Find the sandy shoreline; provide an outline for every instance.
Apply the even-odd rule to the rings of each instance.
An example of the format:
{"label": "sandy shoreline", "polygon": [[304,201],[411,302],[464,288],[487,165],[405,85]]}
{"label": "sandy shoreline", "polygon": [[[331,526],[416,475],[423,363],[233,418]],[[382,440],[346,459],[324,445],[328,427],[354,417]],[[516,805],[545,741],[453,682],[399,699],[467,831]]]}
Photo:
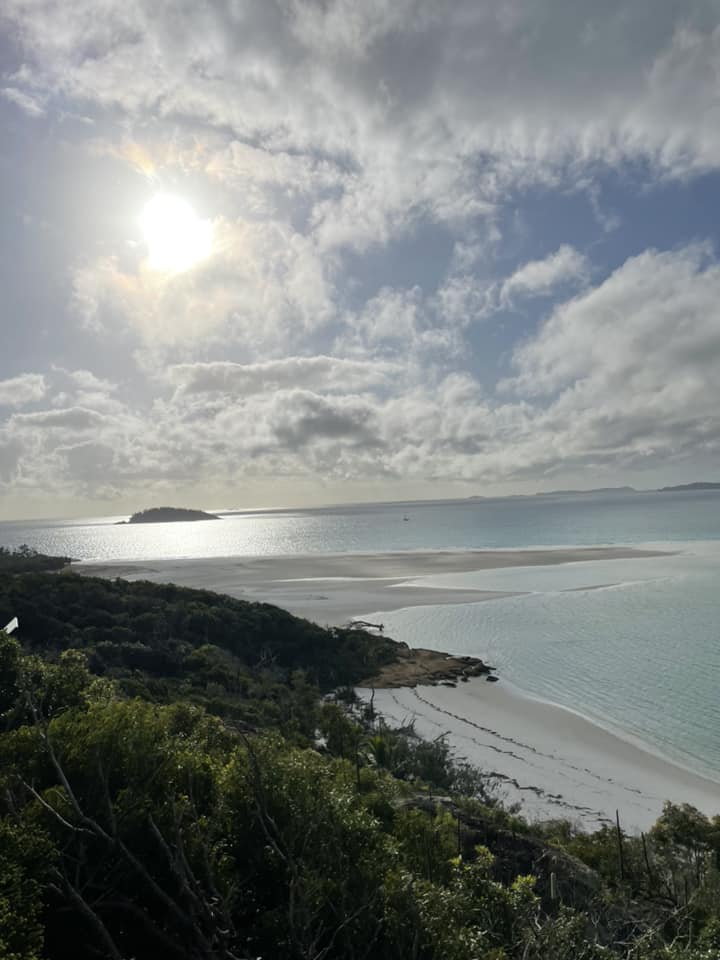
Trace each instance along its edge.
{"label": "sandy shoreline", "polygon": [[[501,794],[510,802],[520,801],[527,816],[543,819],[565,817],[591,827],[614,818],[616,808],[627,831],[647,829],[661,812],[663,801],[688,802],[711,815],[720,812],[720,785],[686,770],[608,732],[576,713],[523,696],[501,677],[497,685],[478,678],[451,688],[442,685],[376,690],[375,707],[389,719],[401,723],[413,718],[419,734],[433,738],[445,733],[458,755],[496,776]],[[476,590],[429,587],[416,581],[429,575],[515,567],[662,556],[664,552],[623,548],[575,548],[561,549],[494,551],[426,551],[368,554],[168,560],[73,565],[83,575],[151,580],[216,591],[247,600],[269,602],[322,624],[342,624],[355,617],[417,605],[473,603],[513,594]]]}
{"label": "sandy shoreline", "polygon": [[480,602],[514,594],[506,592],[442,588],[419,589],[413,581],[432,575],[511,567],[541,566],[602,560],[663,556],[663,552],[619,547],[592,547],[526,550],[478,551],[418,551],[359,554],[213,558],[73,564],[73,568],[84,575],[133,580],[143,579],[211,590],[246,600],[269,602],[323,625],[339,625],[374,610],[391,611],[415,605]]}
{"label": "sandy shoreline", "polygon": [[[617,809],[624,829],[631,833],[648,829],[661,813],[664,800],[690,803],[712,816],[720,811],[720,784],[686,770],[608,732],[576,713],[524,696],[506,683],[491,684],[476,678],[453,689],[442,686],[375,690],[374,708],[394,724],[414,720],[417,733],[430,739],[445,734],[457,755],[490,774],[496,774],[498,792],[508,803],[521,802],[525,815],[540,820],[564,818],[591,828],[613,820]],[[370,691],[359,691],[367,699]]]}

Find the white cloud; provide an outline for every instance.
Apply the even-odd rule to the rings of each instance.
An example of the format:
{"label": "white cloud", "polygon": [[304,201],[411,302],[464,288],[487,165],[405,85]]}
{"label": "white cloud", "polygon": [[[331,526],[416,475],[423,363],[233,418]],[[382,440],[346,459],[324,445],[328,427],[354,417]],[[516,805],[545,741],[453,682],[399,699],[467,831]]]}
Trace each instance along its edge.
{"label": "white cloud", "polygon": [[[699,247],[637,255],[592,288],[593,265],[569,242],[497,279],[494,259],[503,225],[528,187],[585,191],[597,219],[610,231],[619,219],[603,209],[597,185],[606,169],[637,162],[653,183],[720,167],[719,24],[716,0],[653,4],[652,29],[644,2],[572,4],[419,0],[247,0],[241,3],[159,5],[146,0],[98,4],[85,0],[5,0],[0,19],[17,43],[21,67],[5,81],[4,97],[27,110],[59,101],[93,115],[103,133],[85,146],[101,164],[125,163],[145,191],[151,183],[191,185],[213,218],[217,247],[197,268],[169,277],[148,271],[140,246],[121,248],[102,236],[72,268],[76,312],[105,341],[139,351],[146,382],[125,368],[117,386],[86,371],[27,374],[0,382],[0,403],[18,410],[41,401],[47,409],[18,411],[0,425],[6,489],[63,488],[87,497],[206,484],[218,477],[229,486],[246,477],[495,479],[534,476],[568,466],[593,468],[717,455],[720,269],[709,251]],[[495,395],[466,370],[492,363],[479,322],[531,298],[550,297],[547,319],[513,350],[513,374]]]}
{"label": "white cloud", "polygon": [[16,439],[12,438],[8,438],[4,435],[4,431],[0,431],[0,492],[3,484],[8,488],[12,485],[17,473],[18,464],[23,451],[22,444]]}
{"label": "white cloud", "polygon": [[117,385],[105,379],[99,378],[89,370],[83,369],[74,370],[69,372],[56,368],[57,372],[66,373],[70,380],[78,389],[92,393],[112,393],[117,389]]}
{"label": "white cloud", "polygon": [[509,456],[526,470],[555,470],[576,465],[615,469],[644,464],[657,467],[678,460],[701,463],[720,455],[720,383],[716,375],[720,356],[720,267],[703,247],[690,247],[671,252],[650,251],[630,259],[600,285],[558,307],[534,337],[514,351],[516,376],[501,386],[526,398],[540,398],[531,409],[531,435],[516,438]]}
{"label": "white cloud", "polygon": [[410,229],[420,216],[451,224],[488,213],[516,186],[582,179],[599,165],[641,159],[662,175],[679,175],[720,166],[720,131],[712,119],[720,102],[715,68],[720,55],[720,31],[715,0],[699,0],[688,8],[665,1],[653,5],[653,29],[649,31],[646,4],[614,1],[598,12],[597,4],[582,0],[570,10],[548,3],[459,1],[450,9],[435,0],[375,0],[362,6],[341,0],[326,3],[249,1],[243,4],[218,4],[201,12],[186,3],[169,11],[145,0],[106,5],[100,18],[91,0],[60,6],[50,0],[7,0],[2,14],[22,39],[25,63],[12,79],[13,89],[27,96],[50,93],[120,111],[132,119],[183,117],[196,138],[195,161],[231,184],[244,176],[248,192],[263,184],[281,192],[305,194],[315,204],[310,222],[320,248],[366,248]]}
{"label": "white cloud", "polygon": [[407,288],[385,286],[369,299],[357,313],[347,313],[344,317],[346,327],[337,342],[341,348],[363,356],[372,355],[387,356],[404,363],[408,369],[448,364],[458,360],[464,354],[463,330],[473,322],[485,316],[489,291],[468,274],[457,275],[452,272],[434,292],[426,293],[418,286]]}
{"label": "white cloud", "polygon": [[417,287],[409,290],[385,287],[366,302],[358,317],[353,320],[352,326],[361,332],[370,344],[377,344],[387,341],[401,341],[407,348],[419,335],[424,323],[423,314],[425,309],[421,290]]}
{"label": "white cloud", "polygon": [[279,360],[250,364],[223,362],[213,362],[175,365],[168,370],[168,377],[184,394],[219,393],[246,396],[254,393],[292,388],[303,388],[317,391],[354,392],[387,386],[392,379],[402,375],[404,367],[389,362],[352,360],[325,356],[290,357]]}
{"label": "white cloud", "polygon": [[291,0],[289,5],[291,12],[291,29],[304,48],[319,56],[329,56],[341,62],[346,58],[358,61],[367,59],[376,43],[395,34],[405,34],[409,31],[417,31],[437,17],[437,5],[424,3],[419,0],[397,0],[392,5],[383,0],[367,0],[361,6],[351,0],[337,0],[333,3],[320,5],[309,0]]}
{"label": "white cloud", "polygon": [[543,259],[529,262],[520,267],[501,284],[499,292],[499,303],[506,308],[517,298],[549,295],[557,286],[571,282],[582,282],[588,275],[588,263],[585,257],[571,246],[564,243],[553,253]]}
{"label": "white cloud", "polygon": [[0,88],[0,95],[9,102],[15,104],[29,116],[35,118],[44,116],[46,111],[44,105],[28,93],[15,87],[10,86],[8,87]]}
{"label": "white cloud", "polygon": [[540,480],[563,470],[591,470],[612,482],[617,470],[681,463],[720,463],[720,382],[716,376],[720,357],[720,267],[706,248],[691,247],[669,252],[651,251],[629,260],[602,282],[554,309],[532,338],[514,351],[515,376],[503,385],[504,394],[487,393],[470,373],[443,374],[428,366],[417,375],[399,371],[396,364],[322,357],[296,357],[254,364],[204,363],[177,365],[168,371],[169,395],[146,406],[113,398],[113,413],[107,413],[100,399],[118,391],[100,387],[84,372],[74,378],[86,395],[97,395],[98,404],[13,415],[0,433],[0,443],[9,455],[2,481],[19,490],[58,488],[84,497],[153,496],[167,490],[214,488],[231,489],[257,478],[322,478],[323,484],[352,481],[476,483]]}
{"label": "white cloud", "polygon": [[43,399],[46,393],[46,384],[44,376],[40,374],[23,374],[16,377],[0,381],[0,406],[22,406]]}
{"label": "white cloud", "polygon": [[148,345],[167,345],[182,350],[189,345],[193,350],[197,341],[241,342],[249,349],[276,350],[281,343],[284,347],[330,321],[335,313],[332,284],[327,275],[330,261],[322,261],[311,240],[279,222],[229,222],[221,218],[214,224],[214,254],[194,268],[174,275],[154,271],[141,259],[130,267],[121,264],[117,258],[106,257],[77,269],[74,279],[76,305],[88,327],[97,329],[121,323]]}
{"label": "white cloud", "polygon": [[18,425],[31,427],[37,429],[54,429],[76,431],[82,431],[96,429],[102,426],[105,421],[104,416],[96,411],[80,407],[73,407],[65,409],[51,410],[15,414],[10,421],[10,425]]}
{"label": "white cloud", "polygon": [[711,373],[720,356],[720,266],[709,260],[706,249],[694,246],[671,252],[648,251],[630,259],[599,286],[556,308],[535,337],[515,350],[516,376],[508,385],[528,395],[551,394],[566,387],[592,384],[607,391],[608,400],[649,383],[656,389],[669,389],[691,371],[702,390],[711,388]]}

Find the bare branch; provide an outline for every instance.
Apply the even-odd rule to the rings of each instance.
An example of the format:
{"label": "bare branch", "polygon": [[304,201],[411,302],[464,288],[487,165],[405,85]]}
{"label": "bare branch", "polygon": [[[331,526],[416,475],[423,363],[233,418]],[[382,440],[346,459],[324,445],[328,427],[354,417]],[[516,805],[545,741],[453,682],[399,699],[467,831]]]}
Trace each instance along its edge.
{"label": "bare branch", "polygon": [[[65,893],[91,925],[104,946],[108,956],[112,960],[124,960],[123,956],[109,932],[99,916],[90,906],[78,890],[58,871],[54,871],[62,884]],[[53,885],[55,890],[62,895],[62,891]]]}
{"label": "bare branch", "polygon": [[33,786],[22,780],[20,780],[23,786],[62,826],[74,833],[93,835],[91,831],[85,828],[74,825],[67,821],[50,803],[49,804]]}

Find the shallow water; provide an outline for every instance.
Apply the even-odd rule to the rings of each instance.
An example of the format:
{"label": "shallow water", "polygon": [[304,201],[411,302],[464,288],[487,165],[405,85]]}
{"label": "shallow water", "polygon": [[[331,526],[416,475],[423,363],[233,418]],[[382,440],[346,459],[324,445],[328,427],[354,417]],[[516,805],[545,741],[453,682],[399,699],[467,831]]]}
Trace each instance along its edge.
{"label": "shallow water", "polygon": [[678,556],[591,562],[540,568],[517,568],[426,578],[419,584],[527,591],[525,595],[474,604],[419,607],[372,615],[381,618],[389,636],[419,645],[479,656],[497,667],[500,674],[533,696],[571,708],[619,734],[641,741],[663,756],[712,777],[720,779],[720,631],[718,591],[720,584],[720,543],[700,542],[686,545]]}

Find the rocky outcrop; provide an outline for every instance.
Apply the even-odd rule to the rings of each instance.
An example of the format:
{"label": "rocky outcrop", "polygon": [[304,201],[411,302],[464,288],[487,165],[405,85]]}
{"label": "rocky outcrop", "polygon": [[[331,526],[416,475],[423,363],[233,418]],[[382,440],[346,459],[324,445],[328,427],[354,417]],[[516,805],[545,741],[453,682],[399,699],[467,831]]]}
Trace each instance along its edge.
{"label": "rocky outcrop", "polygon": [[397,657],[394,661],[383,666],[379,673],[360,684],[379,688],[413,687],[418,685],[435,684],[455,685],[458,681],[465,681],[473,677],[483,676],[490,677],[494,669],[479,659],[468,656],[452,656],[440,651],[417,648],[411,648],[404,644],[398,644]]}

